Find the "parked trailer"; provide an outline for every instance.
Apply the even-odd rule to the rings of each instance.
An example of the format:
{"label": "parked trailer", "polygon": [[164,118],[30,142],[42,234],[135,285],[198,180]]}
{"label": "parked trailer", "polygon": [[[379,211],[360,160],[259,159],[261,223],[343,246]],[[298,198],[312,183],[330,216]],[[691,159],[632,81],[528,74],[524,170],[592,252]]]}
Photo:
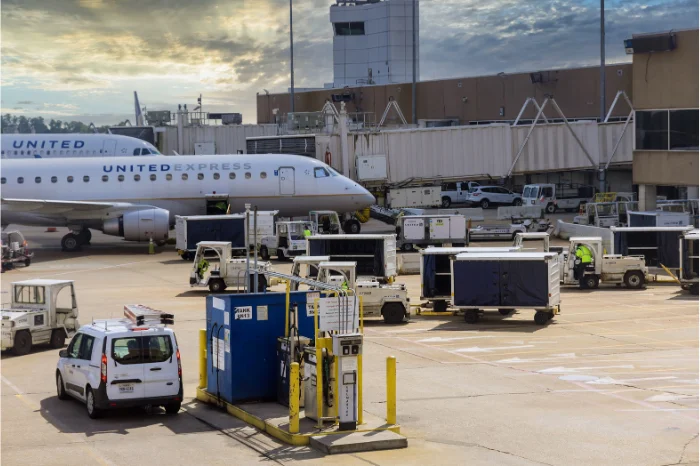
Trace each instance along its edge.
{"label": "parked trailer", "polygon": [[502,253],[459,253],[452,261],[452,289],[453,305],[463,310],[466,323],[476,323],[485,309],[494,309],[505,315],[516,309],[530,308],[536,311],[534,321],[540,325],[544,325],[560,312],[560,276],[558,255],[554,253],[526,252],[518,252]]}
{"label": "parked trailer", "polygon": [[307,254],[311,256],[329,256],[332,262],[341,261],[345,262],[350,261],[357,263],[357,277],[376,277],[382,281],[392,281],[397,274],[396,257],[396,235],[368,234],[340,234],[338,235],[315,235],[307,238]]}
{"label": "parked trailer", "polygon": [[397,247],[404,251],[412,251],[414,246],[442,245],[448,243],[457,247],[463,246],[468,243],[466,218],[461,215],[411,215],[400,217],[397,222]]}
{"label": "parked trailer", "polygon": [[691,294],[697,296],[699,292],[699,281],[700,271],[699,267],[700,247],[699,241],[700,237],[700,231],[696,229],[691,231],[684,232],[679,239],[679,254],[681,262],[681,267],[679,273],[679,280],[683,288],[687,288]]}
{"label": "parked trailer", "polygon": [[451,266],[451,257],[461,253],[506,252],[517,252],[520,248],[516,247],[431,247],[420,251],[421,300],[426,300],[433,303],[433,312],[446,312],[451,298],[452,275]]}
{"label": "parked trailer", "polygon": [[246,230],[245,219],[245,214],[226,215],[182,216],[176,216],[176,250],[183,260],[190,261],[194,258],[197,248],[197,244],[204,241],[210,242],[214,241],[231,243],[231,249],[245,249],[245,234]]}
{"label": "parked trailer", "polygon": [[650,268],[650,274],[664,273],[661,269],[665,268],[677,271],[680,267],[680,259],[678,253],[678,238],[685,233],[692,230],[691,226],[685,227],[610,227],[613,237],[613,251],[605,252],[609,254],[619,254],[624,256],[635,255],[645,256],[645,265]]}

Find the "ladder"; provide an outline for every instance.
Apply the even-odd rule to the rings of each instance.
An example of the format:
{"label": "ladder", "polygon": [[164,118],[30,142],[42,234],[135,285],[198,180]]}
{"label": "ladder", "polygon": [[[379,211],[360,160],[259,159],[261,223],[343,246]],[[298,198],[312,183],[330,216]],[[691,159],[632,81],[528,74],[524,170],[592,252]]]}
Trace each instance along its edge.
{"label": "ladder", "polygon": [[280,278],[280,279],[298,283],[299,284],[304,284],[308,286],[314,287],[317,289],[331,291],[336,291],[342,293],[347,291],[336,285],[331,285],[327,283],[282,273],[278,272],[270,271],[261,272],[266,276]]}
{"label": "ladder", "polygon": [[124,305],[124,316],[130,320],[135,324],[141,326],[145,326],[157,324],[174,324],[174,315],[139,304]]}

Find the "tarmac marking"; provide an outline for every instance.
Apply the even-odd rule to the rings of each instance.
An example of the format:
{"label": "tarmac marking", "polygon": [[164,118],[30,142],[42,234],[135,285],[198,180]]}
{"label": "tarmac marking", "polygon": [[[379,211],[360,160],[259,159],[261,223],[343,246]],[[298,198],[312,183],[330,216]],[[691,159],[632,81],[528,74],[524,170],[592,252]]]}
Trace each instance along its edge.
{"label": "tarmac marking", "polygon": [[[59,429],[65,432],[69,430],[57,419],[45,410],[42,409],[26,397],[24,392],[11,382],[4,376],[0,376],[0,379],[15,392],[14,396],[33,411],[38,412],[43,411],[44,415],[51,418],[51,423],[59,427]],[[104,457],[98,452],[83,438],[78,434],[66,434],[77,440],[69,443],[76,445],[90,455],[95,461],[104,466],[115,466],[115,464]]]}
{"label": "tarmac marking", "polygon": [[120,264],[102,267],[72,271],[52,274],[49,276],[58,276],[78,273],[87,272],[94,272],[108,269],[117,268],[128,266],[132,265],[151,261],[145,260],[143,261],[137,261]]}

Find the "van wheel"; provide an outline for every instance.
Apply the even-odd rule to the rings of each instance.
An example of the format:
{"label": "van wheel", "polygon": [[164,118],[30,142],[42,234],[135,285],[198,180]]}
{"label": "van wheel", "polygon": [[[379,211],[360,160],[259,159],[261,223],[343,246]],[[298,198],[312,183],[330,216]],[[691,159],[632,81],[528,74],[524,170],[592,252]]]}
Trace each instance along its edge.
{"label": "van wheel", "polygon": [[488,199],[483,199],[482,201],[481,199],[480,205],[482,209],[487,209],[490,207],[490,203]]}
{"label": "van wheel", "polygon": [[354,219],[350,219],[345,222],[343,226],[343,229],[346,234],[359,234],[361,230],[360,222],[358,220]]}
{"label": "van wheel", "polygon": [[30,333],[26,330],[22,330],[15,334],[13,349],[13,353],[19,356],[28,354],[31,350],[32,344],[32,339]]}
{"label": "van wheel", "polygon": [[413,244],[411,243],[404,243],[401,247],[402,251],[407,252],[409,252],[413,250]]}
{"label": "van wheel", "polygon": [[464,315],[464,319],[466,323],[473,324],[477,323],[479,319],[479,314],[478,310],[472,309],[470,309],[465,311]]}
{"label": "van wheel", "polygon": [[547,205],[545,209],[548,214],[551,214],[555,213],[556,209],[556,206],[553,204],[551,203]]}
{"label": "van wheel", "polygon": [[632,289],[640,289],[644,287],[645,282],[643,273],[639,271],[630,271],[625,274],[624,278],[624,282],[626,287]]}
{"label": "van wheel", "polygon": [[55,349],[62,348],[65,344],[66,335],[64,329],[56,329],[52,331],[50,342],[50,346]]}
{"label": "van wheel", "polygon": [[70,397],[66,394],[65,389],[65,387],[60,372],[57,371],[56,378],[56,382],[57,396],[59,400],[66,400]]}
{"label": "van wheel", "polygon": [[91,419],[99,419],[102,415],[102,411],[98,409],[95,405],[95,399],[94,394],[91,388],[87,386],[86,393],[86,408],[88,415]]}
{"label": "van wheel", "polygon": [[579,281],[579,285],[580,289],[594,289],[598,288],[599,284],[599,280],[598,276],[594,275],[586,275],[588,276],[581,277]]}
{"label": "van wheel", "polygon": [[698,283],[694,283],[689,287],[689,291],[691,295],[693,295],[698,296],[700,289],[699,290],[699,285]]}
{"label": "van wheel", "polygon": [[277,256],[278,260],[282,261],[287,259],[284,253],[283,249],[277,249]]}
{"label": "van wheel", "polygon": [[522,206],[522,199],[518,198],[517,198],[513,201],[513,205],[516,206]]}
{"label": "van wheel", "polygon": [[24,264],[25,267],[29,267],[31,264],[31,260],[32,259],[29,258],[25,259]]}
{"label": "van wheel", "polygon": [[451,204],[451,198],[450,198],[446,196],[444,197],[442,197],[441,206],[443,208],[449,208]]}
{"label": "van wheel", "polygon": [[267,247],[266,246],[262,246],[260,249],[260,256],[262,260],[269,260],[270,258],[269,252]]}
{"label": "van wheel", "polygon": [[180,257],[185,261],[189,261],[193,259],[192,258],[189,252],[185,251]]}
{"label": "van wheel", "polygon": [[177,402],[175,403],[168,404],[164,406],[167,415],[177,415],[181,408],[181,402]]}
{"label": "van wheel", "polygon": [[213,293],[218,293],[223,291],[226,289],[226,285],[223,279],[212,279],[214,280],[210,280],[209,285],[208,284],[209,290]]}
{"label": "van wheel", "polygon": [[402,323],[404,318],[405,312],[403,305],[399,303],[394,302],[385,304],[382,309],[382,313],[384,320],[385,324],[398,324]]}

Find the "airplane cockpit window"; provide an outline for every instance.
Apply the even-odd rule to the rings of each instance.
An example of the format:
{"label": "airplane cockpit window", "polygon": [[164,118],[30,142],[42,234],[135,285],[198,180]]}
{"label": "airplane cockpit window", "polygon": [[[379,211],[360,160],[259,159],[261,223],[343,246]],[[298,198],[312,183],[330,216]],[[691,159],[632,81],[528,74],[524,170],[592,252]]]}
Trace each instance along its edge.
{"label": "airplane cockpit window", "polygon": [[133,154],[135,156],[141,155],[140,154],[140,150],[141,149],[138,148],[134,149]]}
{"label": "airplane cockpit window", "polygon": [[153,149],[150,149],[151,154],[156,155],[161,155],[159,151],[155,149],[151,148]]}
{"label": "airplane cockpit window", "polygon": [[141,155],[150,155],[151,153],[152,152],[148,149],[145,149],[145,148],[141,150]]}
{"label": "airplane cockpit window", "polygon": [[317,167],[316,169],[315,167],[314,174],[315,178],[318,178],[329,177],[329,173],[322,167]]}

